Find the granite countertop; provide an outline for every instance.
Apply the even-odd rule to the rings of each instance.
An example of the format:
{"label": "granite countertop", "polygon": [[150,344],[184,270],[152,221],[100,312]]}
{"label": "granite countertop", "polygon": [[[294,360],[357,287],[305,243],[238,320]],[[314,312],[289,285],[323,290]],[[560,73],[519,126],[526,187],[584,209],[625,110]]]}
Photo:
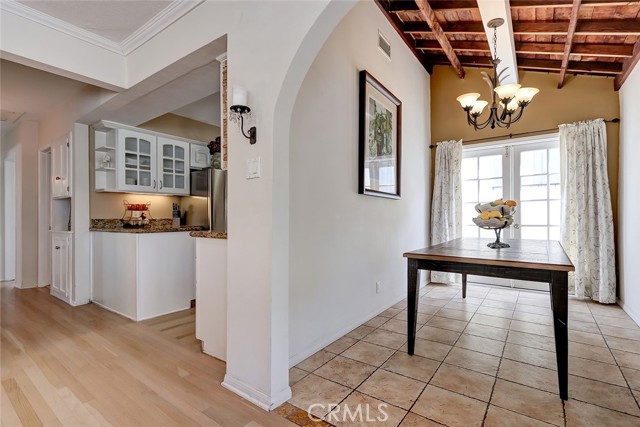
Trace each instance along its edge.
{"label": "granite countertop", "polygon": [[225,232],[207,231],[191,231],[190,234],[191,237],[204,238],[225,239],[226,241],[227,237],[227,233]]}
{"label": "granite countertop", "polygon": [[91,224],[90,231],[106,232],[127,233],[141,234],[150,233],[173,232],[195,232],[208,233],[207,228],[200,226],[187,226],[173,227],[171,219],[150,219],[149,227],[136,228],[138,227],[123,227],[122,223],[120,219],[92,219]]}

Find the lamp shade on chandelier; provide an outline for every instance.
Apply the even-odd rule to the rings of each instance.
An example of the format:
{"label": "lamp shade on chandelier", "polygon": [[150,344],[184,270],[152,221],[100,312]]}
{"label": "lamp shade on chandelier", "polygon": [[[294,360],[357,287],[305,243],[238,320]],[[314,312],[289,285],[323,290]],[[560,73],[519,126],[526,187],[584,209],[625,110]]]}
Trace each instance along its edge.
{"label": "lamp shade on chandelier", "polygon": [[469,93],[458,96],[457,100],[467,114],[468,125],[472,125],[476,131],[490,126],[493,130],[496,126],[502,128],[509,128],[511,124],[521,119],[525,108],[539,91],[537,88],[527,87],[522,88],[520,84],[515,83],[500,85],[501,81],[507,77],[501,75],[506,71],[505,67],[498,73],[498,66],[501,62],[497,55],[497,28],[505,23],[502,18],[496,18],[488,21],[487,26],[494,30],[493,44],[494,54],[491,62],[493,69],[493,77],[482,71],[483,78],[491,90],[491,104],[489,108],[489,115],[484,121],[480,117],[489,102],[479,99],[481,95],[477,93]]}

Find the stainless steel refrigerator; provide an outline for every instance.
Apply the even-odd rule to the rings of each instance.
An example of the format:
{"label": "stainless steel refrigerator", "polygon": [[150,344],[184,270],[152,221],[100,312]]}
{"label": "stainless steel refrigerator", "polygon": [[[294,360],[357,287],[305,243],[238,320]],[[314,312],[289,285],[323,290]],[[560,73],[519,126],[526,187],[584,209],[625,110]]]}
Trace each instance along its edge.
{"label": "stainless steel refrigerator", "polygon": [[226,205],[227,200],[226,196],[227,192],[227,171],[219,169],[205,169],[203,170],[195,170],[191,171],[191,196],[202,197],[207,197],[207,204],[209,224],[209,229],[212,231],[227,232],[227,210]]}

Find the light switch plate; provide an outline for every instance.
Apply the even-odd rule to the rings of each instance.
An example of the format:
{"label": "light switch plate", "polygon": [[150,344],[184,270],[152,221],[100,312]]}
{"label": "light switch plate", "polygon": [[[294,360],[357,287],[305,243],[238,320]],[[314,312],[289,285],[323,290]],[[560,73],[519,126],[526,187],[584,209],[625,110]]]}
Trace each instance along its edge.
{"label": "light switch plate", "polygon": [[246,179],[253,179],[261,177],[261,164],[260,157],[249,159],[246,162]]}

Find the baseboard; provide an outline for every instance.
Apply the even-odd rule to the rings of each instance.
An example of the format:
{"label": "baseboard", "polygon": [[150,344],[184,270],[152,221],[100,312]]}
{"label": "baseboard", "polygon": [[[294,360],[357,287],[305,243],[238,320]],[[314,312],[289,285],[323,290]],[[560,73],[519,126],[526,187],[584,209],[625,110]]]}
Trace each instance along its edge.
{"label": "baseboard", "polygon": [[[334,334],[327,339],[320,342],[312,347],[289,358],[289,366],[292,367],[319,351],[359,326],[406,298],[406,296],[402,296],[390,304],[377,308],[353,323]],[[421,281],[420,288],[421,289],[429,282],[427,281]]]}
{"label": "baseboard", "polygon": [[89,301],[92,303],[106,310],[114,313],[129,319],[137,322],[137,320],[135,318],[120,312],[104,305],[95,301]]}
{"label": "baseboard", "polygon": [[629,306],[624,304],[624,302],[617,298],[617,302],[620,307],[627,313],[638,326],[640,326],[640,314],[633,311]]}
{"label": "baseboard", "polygon": [[279,393],[271,397],[236,379],[228,374],[226,374],[222,383],[222,386],[266,411],[270,411],[274,409],[291,398],[291,391],[290,387],[287,387]]}

